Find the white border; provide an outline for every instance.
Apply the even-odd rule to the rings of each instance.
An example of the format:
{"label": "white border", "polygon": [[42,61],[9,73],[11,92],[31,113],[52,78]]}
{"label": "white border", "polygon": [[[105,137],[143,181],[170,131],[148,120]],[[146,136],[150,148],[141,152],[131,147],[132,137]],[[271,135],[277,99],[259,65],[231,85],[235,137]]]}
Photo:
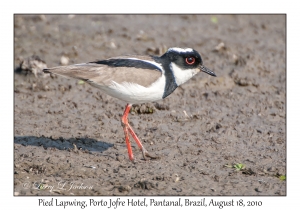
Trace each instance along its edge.
{"label": "white border", "polygon": [[[13,30],[13,13],[124,13],[213,13],[287,13],[287,66],[288,70],[287,75],[287,121],[287,158],[288,162],[287,166],[287,197],[241,197],[241,199],[248,200],[263,200],[263,209],[269,208],[269,209],[298,206],[299,184],[299,140],[298,136],[299,124],[298,119],[300,110],[299,91],[299,48],[300,32],[299,23],[300,17],[297,5],[279,1],[258,1],[256,0],[245,3],[236,0],[228,2],[219,0],[211,1],[198,1],[194,0],[173,2],[152,0],[148,1],[60,1],[55,0],[42,2],[40,1],[24,0],[26,1],[12,1],[2,5],[1,18],[1,73],[2,79],[0,83],[1,99],[1,149],[1,188],[0,192],[1,202],[1,206],[11,208],[16,207],[30,209],[41,209],[38,205],[38,198],[44,197],[13,197],[13,104]],[[56,197],[62,199],[71,200],[75,198],[81,200],[88,200],[88,197]],[[217,199],[230,199],[231,197],[211,197]],[[168,197],[169,201],[177,197]],[[236,201],[240,197],[233,197]],[[190,199],[197,199],[197,197],[193,197]]]}

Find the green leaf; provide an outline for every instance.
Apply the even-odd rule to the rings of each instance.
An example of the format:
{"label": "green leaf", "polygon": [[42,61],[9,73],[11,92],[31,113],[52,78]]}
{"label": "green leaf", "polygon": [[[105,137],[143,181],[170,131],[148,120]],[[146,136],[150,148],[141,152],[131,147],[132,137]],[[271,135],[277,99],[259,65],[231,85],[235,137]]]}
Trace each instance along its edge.
{"label": "green leaf", "polygon": [[236,165],[235,163],[234,168],[236,168],[237,171],[239,171],[245,168],[245,165],[241,163],[237,164]]}
{"label": "green leaf", "polygon": [[79,80],[78,83],[80,85],[84,84],[85,82],[83,80]]}
{"label": "green leaf", "polygon": [[281,175],[279,178],[280,180],[285,181],[286,181],[286,176],[285,175]]}
{"label": "green leaf", "polygon": [[212,23],[217,24],[218,22],[218,18],[214,16],[212,16],[211,19],[210,19]]}

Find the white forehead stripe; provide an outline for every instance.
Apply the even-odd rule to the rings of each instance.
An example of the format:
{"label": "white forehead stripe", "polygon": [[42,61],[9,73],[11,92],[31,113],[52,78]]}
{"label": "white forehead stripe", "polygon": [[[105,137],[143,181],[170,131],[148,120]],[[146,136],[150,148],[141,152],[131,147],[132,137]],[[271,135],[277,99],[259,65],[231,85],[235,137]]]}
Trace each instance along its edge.
{"label": "white forehead stripe", "polygon": [[168,52],[172,51],[181,52],[193,52],[193,49],[189,48],[183,48],[185,49],[181,48],[175,48],[177,47],[168,49]]}

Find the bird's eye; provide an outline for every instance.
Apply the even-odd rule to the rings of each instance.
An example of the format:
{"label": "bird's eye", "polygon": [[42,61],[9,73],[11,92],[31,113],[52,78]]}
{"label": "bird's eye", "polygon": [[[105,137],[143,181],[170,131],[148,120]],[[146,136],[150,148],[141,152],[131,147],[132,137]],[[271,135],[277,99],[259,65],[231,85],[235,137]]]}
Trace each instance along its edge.
{"label": "bird's eye", "polygon": [[185,61],[186,61],[187,64],[191,65],[195,63],[195,57],[187,57]]}

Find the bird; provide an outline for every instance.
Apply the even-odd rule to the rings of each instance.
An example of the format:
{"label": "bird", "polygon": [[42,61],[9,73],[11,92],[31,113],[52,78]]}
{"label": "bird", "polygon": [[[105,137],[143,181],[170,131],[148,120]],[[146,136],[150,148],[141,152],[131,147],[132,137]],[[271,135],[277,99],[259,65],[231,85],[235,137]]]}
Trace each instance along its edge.
{"label": "bird", "polygon": [[159,158],[150,154],[144,147],[128,121],[128,115],[133,104],[138,104],[156,101],[163,99],[170,95],[175,89],[186,82],[198,73],[203,72],[215,77],[217,75],[211,70],[204,66],[201,55],[195,50],[191,48],[186,48],[172,47],[167,50],[162,56],[146,55],[128,55],[93,61],[91,62],[43,69],[44,72],[85,81],[85,82],[111,96],[126,102],[126,106],[123,114],[121,118],[129,159],[133,162],[135,161],[131,146],[129,133],[132,136],[142,153],[144,160]]}

